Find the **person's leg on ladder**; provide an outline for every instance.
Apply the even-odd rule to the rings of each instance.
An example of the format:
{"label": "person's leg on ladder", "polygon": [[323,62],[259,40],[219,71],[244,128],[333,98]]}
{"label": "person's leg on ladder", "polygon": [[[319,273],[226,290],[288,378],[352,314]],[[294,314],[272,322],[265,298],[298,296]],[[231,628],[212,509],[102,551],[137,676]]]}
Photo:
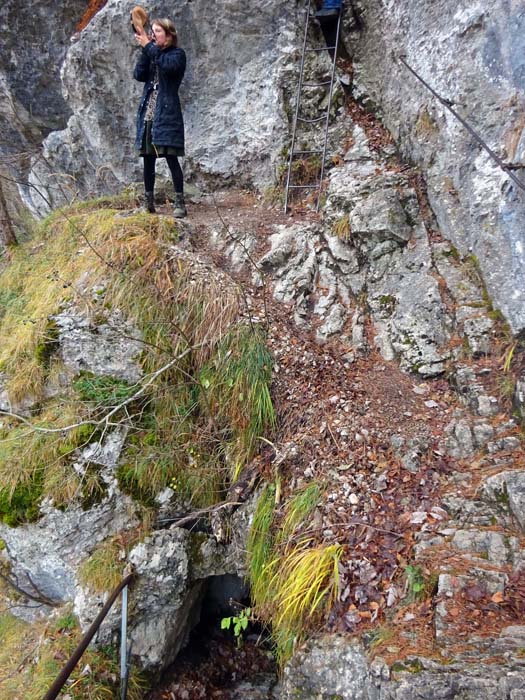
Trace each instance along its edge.
{"label": "person's leg on ladder", "polygon": [[150,213],[155,213],[154,192],[156,155],[144,155],[143,158],[144,162],[143,164],[145,195],[145,210]]}
{"label": "person's leg on ladder", "polygon": [[181,218],[185,217],[187,213],[184,200],[184,186],[182,169],[178,160],[177,156],[172,155],[170,156],[166,156],[166,160],[172,176],[175,193],[175,197],[173,215],[176,218]]}

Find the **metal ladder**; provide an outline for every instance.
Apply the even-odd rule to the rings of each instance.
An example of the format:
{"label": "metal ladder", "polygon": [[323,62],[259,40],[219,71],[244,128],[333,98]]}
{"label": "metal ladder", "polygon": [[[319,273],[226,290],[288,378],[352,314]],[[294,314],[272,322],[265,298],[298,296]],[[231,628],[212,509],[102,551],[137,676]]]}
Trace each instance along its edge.
{"label": "metal ladder", "polygon": [[[311,24],[315,20],[315,10],[312,14],[312,0],[308,0],[301,59],[299,81],[296,100],[296,105],[289,156],[285,192],[285,201],[284,212],[288,212],[291,190],[317,190],[316,211],[319,211],[320,198],[325,166],[330,110],[332,99],[340,31],[341,19],[343,8],[340,9],[337,18],[337,25],[335,46],[325,46],[321,48],[307,47],[308,34]],[[320,87],[326,85],[330,85],[326,113],[313,119],[308,119],[300,116],[301,100],[304,87]],[[330,80],[309,83],[304,81],[305,58],[307,53],[314,52],[330,51],[334,52],[333,56]],[[321,155],[321,160],[319,180],[311,184],[292,184],[293,160],[299,156],[309,156],[311,155]],[[324,121],[324,132],[322,149],[304,150],[295,150],[297,135],[298,125],[303,123],[310,124]]]}

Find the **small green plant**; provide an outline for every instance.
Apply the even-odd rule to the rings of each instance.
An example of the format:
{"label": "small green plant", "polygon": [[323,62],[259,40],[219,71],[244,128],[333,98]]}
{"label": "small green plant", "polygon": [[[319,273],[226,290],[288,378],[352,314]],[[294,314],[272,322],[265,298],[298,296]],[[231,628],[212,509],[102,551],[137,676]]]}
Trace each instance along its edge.
{"label": "small green plant", "polygon": [[118,405],[132,396],[138,389],[137,385],[129,385],[128,382],[109,376],[97,376],[91,373],[83,372],[73,383],[73,387],[77,392],[80,400],[97,405],[109,406]]}
{"label": "small green plant", "polygon": [[391,295],[381,295],[379,298],[379,303],[382,311],[387,314],[391,315],[395,310],[397,304],[397,300],[395,296]]}
{"label": "small green plant", "polygon": [[409,565],[405,567],[405,571],[407,586],[407,591],[409,599],[413,601],[421,600],[424,595],[425,589],[425,579],[419,566]]}
{"label": "small green plant", "polygon": [[221,629],[230,629],[233,625],[233,633],[237,641],[237,645],[241,647],[243,631],[245,632],[251,619],[251,608],[248,607],[243,609],[236,615],[222,618],[221,623]]}
{"label": "small green plant", "polygon": [[461,257],[459,252],[457,248],[451,245],[448,250],[444,250],[443,252],[443,256],[447,258],[451,259],[457,262],[461,261]]}
{"label": "small green plant", "polygon": [[510,502],[509,497],[508,490],[506,482],[503,482],[501,488],[495,489],[494,494],[495,499],[497,503],[507,508],[508,508]]}
{"label": "small green plant", "polygon": [[56,632],[70,631],[76,629],[78,626],[78,622],[75,616],[72,611],[67,611],[60,617],[56,620],[53,626]]}

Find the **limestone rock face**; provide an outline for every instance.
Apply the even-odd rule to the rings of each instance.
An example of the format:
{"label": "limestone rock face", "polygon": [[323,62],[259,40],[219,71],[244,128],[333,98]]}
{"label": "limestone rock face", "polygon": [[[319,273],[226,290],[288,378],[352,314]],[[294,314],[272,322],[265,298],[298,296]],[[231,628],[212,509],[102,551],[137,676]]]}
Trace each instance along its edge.
{"label": "limestone rock face", "polygon": [[[458,697],[475,700],[512,700],[522,697],[523,669],[518,662],[512,669],[491,664],[490,670],[481,665],[473,665],[468,668],[461,668],[456,665],[441,666],[437,663],[416,659],[412,664],[410,659],[396,671],[395,678],[391,677],[389,667],[377,657],[370,665],[362,648],[352,640],[334,637],[323,637],[310,644],[308,648],[296,654],[285,669],[280,695],[281,700],[311,700],[331,700],[336,697],[345,700],[415,700],[421,698],[441,698],[448,700]],[[516,646],[523,640],[523,628],[515,627],[502,631]]]}
{"label": "limestone rock face", "polygon": [[[41,599],[47,598],[53,603],[58,604],[74,600],[78,565],[105,539],[136,525],[135,509],[131,499],[120,493],[109,497],[98,505],[85,512],[80,505],[62,512],[45,503],[42,509],[46,513],[37,523],[24,525],[16,529],[0,523],[0,536],[5,543],[11,569],[22,589]],[[49,608],[36,601],[28,599],[12,610],[15,614],[29,620],[42,613],[49,612]],[[116,459],[120,453],[120,448],[112,454],[114,472]]]}
{"label": "limestone rock face", "polygon": [[[233,539],[227,543],[219,543],[214,536],[201,533],[192,533],[175,525],[169,528],[154,531],[130,551],[126,561],[133,567],[136,577],[132,592],[132,619],[130,631],[134,658],[142,667],[156,672],[168,666],[187,642],[192,629],[199,621],[203,597],[211,582],[226,574],[237,576],[243,575],[243,558],[246,547],[246,541],[256,502],[252,499],[241,506],[231,517]],[[105,599],[105,595],[96,594],[77,584],[74,597],[74,607],[84,629],[92,623]],[[119,628],[120,614],[119,608],[114,606],[97,635],[97,643],[108,643]]]}
{"label": "limestone rock face", "polygon": [[[43,140],[50,132],[64,127],[71,112],[62,94],[60,78],[60,70],[71,37],[87,6],[86,0],[70,0],[58,3],[46,2],[33,3],[28,0],[3,0],[0,6],[0,31],[2,38],[2,47],[0,53],[0,169],[0,200],[0,230],[4,226],[4,217],[16,222],[23,218],[24,207],[16,184],[27,182],[30,155],[39,151]],[[0,253],[3,247],[3,237],[0,231]]]}
{"label": "limestone rock face", "polygon": [[[431,203],[444,236],[462,252],[476,257],[494,304],[504,313],[516,333],[525,329],[525,238],[521,224],[525,211],[523,191],[518,188],[449,112],[394,58],[403,53],[409,63],[464,115],[501,159],[519,167],[525,159],[525,127],[522,116],[525,103],[525,70],[523,60],[524,12],[519,4],[497,0],[488,8],[477,0],[470,0],[460,8],[450,0],[388,3],[356,0],[348,6],[345,41],[354,61],[353,93],[378,112],[405,156],[423,169]],[[34,10],[32,3],[7,1],[1,9],[0,22],[8,49],[0,60],[0,118],[11,149],[46,136],[42,158],[34,159],[26,199],[33,209],[41,212],[74,196],[115,190],[140,178],[139,165],[133,150],[134,118],[141,87],[130,78],[137,50],[127,21],[132,0],[110,0],[82,33],[74,37],[61,68],[62,90],[57,78],[69,35],[85,6],[74,0],[57,7]],[[173,16],[190,63],[182,91],[187,133],[186,172],[262,184],[271,182],[281,149],[289,143],[289,121],[286,116],[297,74],[300,19],[296,5],[283,0],[215,2],[212,14],[205,0],[183,0],[175,4],[152,7],[152,14]],[[367,219],[369,227],[386,231],[383,208],[376,212],[373,197],[352,212],[352,225]],[[40,49],[41,36],[51,25],[53,38],[45,55]],[[469,318],[470,337],[482,336],[487,327]],[[403,214],[393,203],[388,212],[392,221]],[[484,353],[482,342],[474,351]],[[18,38],[24,32],[23,48]]]}
{"label": "limestone rock face", "polygon": [[[454,326],[460,331],[475,356],[489,351],[493,323],[484,307],[482,284],[466,263],[451,258],[458,255],[447,242],[436,243],[429,234],[413,185],[405,174],[394,171],[384,154],[373,152],[361,127],[356,124],[349,133],[353,144],[344,155],[344,162],[331,173],[322,223],[279,225],[270,240],[271,248],[259,261],[263,270],[271,272],[274,278],[274,295],[278,300],[295,304],[295,321],[301,325],[315,325],[319,341],[336,335],[357,351],[363,350],[362,317],[369,314],[374,326],[374,341],[385,360],[399,359],[402,367],[428,377],[442,373],[451,354],[449,342]],[[445,305],[441,288],[449,290],[457,304],[455,314]],[[366,310],[362,304],[362,295],[366,295]]]}
{"label": "limestone rock face", "polygon": [[122,318],[120,313],[112,312],[106,322],[98,325],[93,324],[87,316],[72,308],[53,317],[58,329],[58,340],[61,358],[66,368],[73,376],[84,370],[99,376],[109,376],[133,383],[140,379],[142,372],[138,362],[143,346],[139,341],[140,333],[131,323]]}
{"label": "limestone rock face", "polygon": [[491,297],[507,318],[515,332],[525,329],[525,236],[522,223],[525,213],[525,193],[519,189],[459,123],[395,57],[404,53],[408,63],[444,98],[454,101],[456,110],[473,126],[487,143],[505,162],[523,166],[525,155],[525,125],[523,118],[525,103],[525,61],[524,56],[525,14],[521,5],[500,0],[489,4],[470,0],[459,5],[451,0],[385,3],[380,0],[353,3],[361,19],[361,29],[353,37],[356,92],[371,105],[379,107],[382,120],[394,136],[404,155],[422,167],[427,181],[429,197],[442,232],[464,254],[469,252],[478,258]]}
{"label": "limestone rock face", "polygon": [[319,640],[303,653],[296,654],[285,670],[281,695],[282,700],[306,700],[314,697],[323,700],[336,697],[345,700],[379,700],[379,692],[372,680],[367,659],[364,652],[359,646],[350,644],[342,638],[333,637]]}
{"label": "limestone rock face", "polygon": [[[206,0],[184,1],[152,8],[152,16],[172,16],[178,29],[180,46],[187,52],[188,66],[181,92],[186,129],[186,169],[224,178],[239,177],[261,184],[273,180],[273,164],[287,137],[281,94],[282,77],[295,44],[295,9],[284,0],[215,3],[212,12]],[[64,130],[52,133],[43,144],[44,159],[33,164],[30,182],[44,194],[40,197],[35,189],[28,195],[30,204],[38,211],[46,211],[48,199],[54,204],[64,203],[78,192],[84,195],[102,190],[115,190],[140,178],[139,161],[134,151],[135,117],[142,86],[131,78],[139,50],[131,34],[128,17],[133,1],[110,0],[84,31],[75,37],[67,53],[62,70],[63,95],[72,113]]]}
{"label": "limestone rock face", "polygon": [[40,140],[51,131],[64,127],[69,111],[61,92],[60,70],[69,40],[86,7],[85,0],[70,0],[64,3],[43,3],[19,2],[15,0],[5,0],[0,7],[0,31],[2,35],[2,51],[0,55],[0,124],[2,136],[0,147],[0,154],[14,153]]}

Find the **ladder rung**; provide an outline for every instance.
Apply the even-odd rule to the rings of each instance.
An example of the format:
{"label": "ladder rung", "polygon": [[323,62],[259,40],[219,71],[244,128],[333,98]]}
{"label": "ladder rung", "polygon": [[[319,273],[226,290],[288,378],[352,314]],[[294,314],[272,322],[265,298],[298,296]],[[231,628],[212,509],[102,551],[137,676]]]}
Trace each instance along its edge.
{"label": "ladder rung", "polygon": [[297,121],[301,121],[307,123],[313,123],[321,121],[326,119],[326,115],[320,117],[312,119],[309,119],[301,117],[297,117]]}
{"label": "ladder rung", "polygon": [[319,187],[319,183],[314,185],[289,185],[288,189],[316,189]]}
{"label": "ladder rung", "polygon": [[293,151],[292,156],[294,156],[302,154],[318,154],[323,153],[323,150],[301,150],[297,151]]}
{"label": "ladder rung", "polygon": [[337,46],[325,46],[327,47],[317,48],[306,48],[304,53],[309,52],[321,52],[327,50],[335,50]]}
{"label": "ladder rung", "polygon": [[302,87],[318,87],[326,85],[330,85],[331,81],[330,80],[328,81],[313,83],[304,83],[303,82]]}

